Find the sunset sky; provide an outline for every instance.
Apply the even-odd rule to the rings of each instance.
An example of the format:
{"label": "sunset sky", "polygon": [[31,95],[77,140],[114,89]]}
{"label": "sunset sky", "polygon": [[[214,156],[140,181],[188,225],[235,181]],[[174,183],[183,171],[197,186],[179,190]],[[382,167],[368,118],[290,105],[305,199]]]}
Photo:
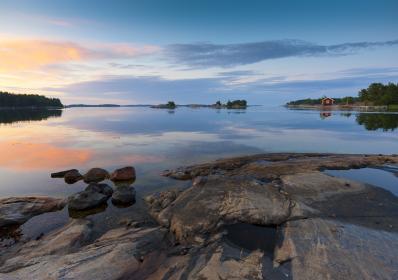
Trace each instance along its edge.
{"label": "sunset sky", "polygon": [[357,95],[358,90],[373,82],[398,82],[398,0],[328,1],[311,0],[295,1],[246,1],[224,0],[220,1],[154,0],[137,1],[17,0],[1,0],[0,5],[0,90],[22,93],[37,93],[61,98],[64,104],[80,103],[95,104],[101,103],[140,104],[157,103],[173,100],[179,103],[212,103],[218,100],[247,99],[250,104],[281,104],[289,100],[309,97]]}

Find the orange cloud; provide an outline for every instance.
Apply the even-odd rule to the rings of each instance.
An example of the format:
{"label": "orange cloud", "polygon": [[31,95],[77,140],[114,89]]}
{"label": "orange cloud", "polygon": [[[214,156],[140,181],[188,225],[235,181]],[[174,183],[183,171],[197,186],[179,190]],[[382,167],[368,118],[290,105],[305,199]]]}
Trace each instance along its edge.
{"label": "orange cloud", "polygon": [[0,142],[0,167],[17,170],[36,170],[43,169],[47,170],[57,168],[66,168],[73,167],[86,162],[91,159],[92,155],[91,151],[83,149],[66,149],[50,145],[51,144],[28,143]]}
{"label": "orange cloud", "polygon": [[9,71],[33,69],[45,65],[59,63],[63,63],[87,60],[96,60],[118,58],[130,58],[156,52],[159,48],[155,46],[136,46],[129,44],[112,44],[100,45],[92,47],[87,47],[71,42],[61,42],[33,39],[8,39],[0,41],[0,72],[5,72]]}

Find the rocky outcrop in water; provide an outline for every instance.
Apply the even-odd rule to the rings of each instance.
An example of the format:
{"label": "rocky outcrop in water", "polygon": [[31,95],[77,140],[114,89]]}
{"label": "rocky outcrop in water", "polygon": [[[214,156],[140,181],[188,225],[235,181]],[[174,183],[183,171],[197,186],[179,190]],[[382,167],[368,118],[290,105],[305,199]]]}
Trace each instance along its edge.
{"label": "rocky outcrop in water", "polygon": [[39,215],[43,213],[55,211],[62,209],[66,204],[66,200],[64,199],[48,197],[37,197],[32,196],[28,197],[16,197],[6,198],[0,199],[0,227],[12,225],[17,224],[22,224],[34,216]]}
{"label": "rocky outcrop in water", "polygon": [[68,184],[73,184],[83,179],[83,176],[79,173],[80,172],[76,170],[72,170],[68,172],[64,175],[64,181]]}
{"label": "rocky outcrop in water", "polygon": [[117,169],[111,174],[110,179],[113,181],[131,181],[135,180],[136,176],[136,172],[134,168],[135,167],[128,166],[130,167],[126,167],[118,169]]}
{"label": "rocky outcrop in water", "polygon": [[97,183],[109,178],[109,173],[105,170],[101,168],[91,168],[84,176],[84,182],[89,183]]}
{"label": "rocky outcrop in water", "polygon": [[398,198],[388,191],[362,183],[326,175],[323,169],[343,169],[398,164],[398,156],[311,154],[266,154],[222,160],[165,172],[165,175],[175,178],[192,180],[192,186],[186,189],[171,189],[149,195],[145,199],[149,211],[159,225],[137,221],[129,221],[98,236],[87,219],[73,221],[64,227],[39,239],[22,245],[18,252],[11,250],[0,258],[0,278],[11,279],[217,279],[398,279],[398,263],[395,258],[398,247]]}

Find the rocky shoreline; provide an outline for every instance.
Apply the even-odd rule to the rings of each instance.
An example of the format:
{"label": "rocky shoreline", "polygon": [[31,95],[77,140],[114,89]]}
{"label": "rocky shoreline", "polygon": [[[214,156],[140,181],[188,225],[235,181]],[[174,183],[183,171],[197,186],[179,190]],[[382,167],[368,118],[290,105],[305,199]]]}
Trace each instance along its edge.
{"label": "rocky shoreline", "polygon": [[[277,153],[238,157],[165,171],[162,175],[179,180],[191,180],[191,186],[185,189],[170,189],[144,197],[144,211],[118,221],[115,226],[99,235],[89,217],[70,219],[69,223],[35,240],[19,243],[3,249],[0,255],[0,279],[398,279],[398,198],[386,190],[359,182],[330,176],[321,171],[329,169],[347,169],[398,164],[398,156],[362,155]],[[71,204],[72,199],[38,198],[31,197],[0,199],[0,228],[14,217],[20,225],[32,217],[48,211],[55,211]],[[106,197],[114,197],[114,187],[110,190],[95,180],[88,180],[90,189],[82,192],[100,192],[107,189]],[[114,176],[125,179],[124,174],[132,174],[132,169],[115,172],[111,175],[98,170],[90,175],[102,173],[107,178]],[[72,175],[84,181],[90,172],[82,175],[73,169],[59,176],[69,180]],[[82,203],[74,201],[78,208]]]}

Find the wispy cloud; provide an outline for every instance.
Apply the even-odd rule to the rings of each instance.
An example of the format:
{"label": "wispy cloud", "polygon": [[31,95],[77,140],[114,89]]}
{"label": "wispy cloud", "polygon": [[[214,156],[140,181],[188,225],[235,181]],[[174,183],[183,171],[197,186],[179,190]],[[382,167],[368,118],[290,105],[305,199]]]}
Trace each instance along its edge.
{"label": "wispy cloud", "polygon": [[34,39],[6,39],[0,41],[0,72],[31,69],[50,64],[91,60],[130,58],[150,54],[156,52],[159,48],[151,45],[139,46],[125,43],[117,44],[102,44],[89,46],[85,46],[72,42],[64,42]]}
{"label": "wispy cloud", "polygon": [[398,40],[385,41],[381,42],[367,42],[345,43],[333,45],[321,45],[305,41],[288,39],[286,40],[279,40],[258,42],[235,44],[219,44],[205,43],[183,44],[177,44],[169,45],[164,51],[166,56],[174,62],[194,67],[230,67],[240,65],[250,64],[267,60],[287,57],[304,56],[320,56],[347,55],[355,53],[363,49],[398,45]]}
{"label": "wispy cloud", "polygon": [[[383,74],[382,67],[379,72],[375,69],[350,69],[335,73],[329,73],[328,77],[320,78],[310,78],[298,80],[282,76],[264,77],[253,80],[243,80],[238,83],[232,82],[237,78],[233,76],[218,76],[214,78],[181,79],[169,80],[156,76],[145,76],[139,77],[125,76],[106,76],[96,80],[71,84],[61,88],[44,88],[45,91],[64,93],[68,103],[78,103],[77,98],[89,103],[98,103],[98,98],[102,98],[101,103],[112,103],[117,99],[121,104],[142,103],[156,103],[174,100],[178,103],[210,103],[221,100],[245,98],[252,104],[282,104],[290,100],[311,97],[319,97],[324,94],[335,96],[355,95],[360,89],[368,86],[372,82],[385,82],[397,81],[398,73]],[[353,72],[347,77],[346,72]]]}

